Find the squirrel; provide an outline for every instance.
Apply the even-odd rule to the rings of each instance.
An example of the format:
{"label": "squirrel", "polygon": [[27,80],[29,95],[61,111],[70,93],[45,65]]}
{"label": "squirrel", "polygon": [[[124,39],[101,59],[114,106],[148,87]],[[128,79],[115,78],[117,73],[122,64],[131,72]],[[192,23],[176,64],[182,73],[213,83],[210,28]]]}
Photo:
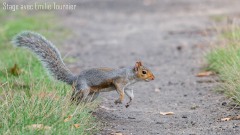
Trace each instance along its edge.
{"label": "squirrel", "polygon": [[77,75],[75,75],[68,69],[64,63],[58,50],[54,45],[43,36],[37,33],[29,31],[25,31],[18,34],[14,37],[12,41],[13,45],[19,47],[23,47],[27,48],[36,54],[43,65],[47,69],[48,73],[56,79],[63,82],[73,86],[73,91],[71,97],[71,101],[76,101],[78,105],[82,101],[91,101],[95,100],[98,96],[100,92],[104,92],[116,90],[119,94],[119,98],[113,103],[118,104],[122,104],[125,93],[129,98],[129,102],[127,102],[126,107],[130,105],[134,97],[133,92],[129,87],[131,85],[137,82],[145,81],[147,82],[155,79],[155,77],[151,71],[146,67],[145,67],[141,61],[137,61],[134,66],[123,68],[116,69],[110,68],[96,68],[84,70]]}

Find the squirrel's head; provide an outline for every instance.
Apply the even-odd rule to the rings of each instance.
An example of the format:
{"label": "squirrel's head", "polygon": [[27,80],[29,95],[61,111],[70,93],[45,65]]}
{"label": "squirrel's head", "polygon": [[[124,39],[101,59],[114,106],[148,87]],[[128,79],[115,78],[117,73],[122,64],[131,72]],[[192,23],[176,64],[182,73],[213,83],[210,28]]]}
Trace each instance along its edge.
{"label": "squirrel's head", "polygon": [[134,69],[137,77],[137,78],[141,80],[148,81],[154,80],[155,76],[153,74],[148,68],[144,67],[141,61],[140,61],[136,62]]}

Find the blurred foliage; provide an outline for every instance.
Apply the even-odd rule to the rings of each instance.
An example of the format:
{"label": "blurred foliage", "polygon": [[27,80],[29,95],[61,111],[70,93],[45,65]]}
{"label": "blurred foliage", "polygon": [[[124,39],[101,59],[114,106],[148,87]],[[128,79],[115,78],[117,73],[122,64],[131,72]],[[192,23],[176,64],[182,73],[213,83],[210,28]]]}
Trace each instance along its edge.
{"label": "blurred foliage", "polygon": [[223,83],[220,84],[220,90],[225,93],[232,99],[238,103],[240,104],[240,41],[239,43],[240,35],[240,28],[238,27],[234,27],[234,29],[224,32],[223,31],[223,35],[227,41],[228,41],[226,45],[222,47],[218,47],[213,50],[209,53],[208,52],[207,59],[209,64],[208,69],[214,71],[218,73],[223,82]]}

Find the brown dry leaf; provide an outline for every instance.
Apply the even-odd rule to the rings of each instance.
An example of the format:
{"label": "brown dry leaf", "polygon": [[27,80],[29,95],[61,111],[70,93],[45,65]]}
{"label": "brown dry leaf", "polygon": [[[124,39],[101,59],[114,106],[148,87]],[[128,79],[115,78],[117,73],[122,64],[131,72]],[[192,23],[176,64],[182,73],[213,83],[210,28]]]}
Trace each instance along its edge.
{"label": "brown dry leaf", "polygon": [[234,116],[234,120],[240,120],[240,115],[239,115],[235,117]]}
{"label": "brown dry leaf", "polygon": [[225,121],[236,120],[240,120],[240,115],[236,116],[235,116],[223,118],[222,117],[221,121]]}
{"label": "brown dry leaf", "polygon": [[240,115],[236,116],[231,117],[231,120],[240,120]]}
{"label": "brown dry leaf", "polygon": [[123,135],[123,133],[111,133],[111,135]]}
{"label": "brown dry leaf", "polygon": [[9,70],[12,75],[17,76],[21,74],[22,72],[20,68],[19,68],[17,64],[13,64],[15,65],[11,68]]}
{"label": "brown dry leaf", "polygon": [[174,115],[174,112],[160,112],[161,115]]}
{"label": "brown dry leaf", "polygon": [[74,124],[72,125],[76,128],[79,128],[80,126],[80,124]]}
{"label": "brown dry leaf", "polygon": [[229,117],[228,117],[226,118],[222,118],[221,121],[229,121],[233,119]]}
{"label": "brown dry leaf", "polygon": [[65,120],[64,118],[64,122],[66,122],[70,121],[73,116],[71,115],[69,115]]}
{"label": "brown dry leaf", "polygon": [[100,106],[100,108],[107,110],[113,111],[117,110],[115,109],[109,108],[104,106]]}
{"label": "brown dry leaf", "polygon": [[42,124],[33,124],[28,126],[26,126],[30,129],[41,130],[41,129],[48,130],[52,128],[49,126],[45,126]]}
{"label": "brown dry leaf", "polygon": [[211,71],[203,71],[205,72],[201,72],[196,75],[198,77],[203,77],[213,75],[213,72]]}

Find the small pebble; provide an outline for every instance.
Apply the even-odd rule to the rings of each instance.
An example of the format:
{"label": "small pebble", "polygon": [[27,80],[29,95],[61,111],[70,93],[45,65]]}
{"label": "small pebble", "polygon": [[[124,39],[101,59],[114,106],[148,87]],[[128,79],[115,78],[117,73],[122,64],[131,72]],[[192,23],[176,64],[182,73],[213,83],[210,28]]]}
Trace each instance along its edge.
{"label": "small pebble", "polygon": [[163,124],[163,122],[156,122],[156,124]]}
{"label": "small pebble", "polygon": [[193,121],[191,121],[191,124],[194,126],[196,123]]}
{"label": "small pebble", "polygon": [[233,128],[238,128],[240,126],[233,126]]}
{"label": "small pebble", "polygon": [[196,109],[200,106],[195,105],[193,106],[189,109],[194,110]]}
{"label": "small pebble", "polygon": [[182,50],[182,46],[177,46],[177,50],[180,51]]}
{"label": "small pebble", "polygon": [[226,106],[228,104],[226,102],[222,102],[222,106]]}
{"label": "small pebble", "polygon": [[137,119],[134,117],[128,117],[128,119]]}

